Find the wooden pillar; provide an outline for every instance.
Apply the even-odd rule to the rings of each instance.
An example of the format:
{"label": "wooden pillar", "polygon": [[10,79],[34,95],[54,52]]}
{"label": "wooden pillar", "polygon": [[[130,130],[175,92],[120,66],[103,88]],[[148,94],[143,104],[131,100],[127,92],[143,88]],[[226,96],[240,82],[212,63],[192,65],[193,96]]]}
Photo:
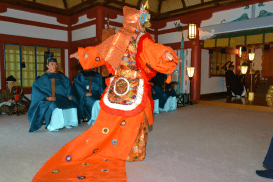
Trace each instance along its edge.
{"label": "wooden pillar", "polygon": [[102,41],[102,29],[104,29],[104,22],[105,24],[104,17],[104,12],[101,6],[98,6],[96,13],[96,36],[98,40],[99,43],[103,42]]}
{"label": "wooden pillar", "polygon": [[61,54],[62,63],[63,73],[65,76],[66,72],[65,59],[65,48],[62,48],[62,56]]}
{"label": "wooden pillar", "polygon": [[4,42],[0,42],[0,68],[1,76],[0,74],[1,80],[1,88],[0,90],[5,88],[5,70],[4,55]]}
{"label": "wooden pillar", "polygon": [[72,48],[72,30],[71,25],[72,21],[70,17],[70,24],[68,26],[68,41],[69,45],[68,52],[68,72],[69,78],[72,82],[73,78],[73,76],[75,76],[71,70],[73,63],[72,65],[72,61],[75,61],[75,58],[71,59],[70,56],[70,55],[74,53],[71,48]]}
{"label": "wooden pillar", "polygon": [[198,29],[200,24],[197,24],[197,34],[196,39],[192,41],[193,46],[192,47],[192,55],[191,66],[196,68],[195,69],[194,75],[191,81],[191,99],[192,101],[196,101],[200,100],[201,76],[201,47],[199,37],[199,31]]}
{"label": "wooden pillar", "polygon": [[154,34],[155,38],[154,36],[155,42],[156,43],[158,43],[158,30],[157,26],[155,26],[154,30]]}
{"label": "wooden pillar", "polygon": [[235,67],[235,74],[238,74],[239,76],[240,72],[240,68],[239,70],[240,65],[240,61],[241,59],[238,54],[236,54],[236,58]]}

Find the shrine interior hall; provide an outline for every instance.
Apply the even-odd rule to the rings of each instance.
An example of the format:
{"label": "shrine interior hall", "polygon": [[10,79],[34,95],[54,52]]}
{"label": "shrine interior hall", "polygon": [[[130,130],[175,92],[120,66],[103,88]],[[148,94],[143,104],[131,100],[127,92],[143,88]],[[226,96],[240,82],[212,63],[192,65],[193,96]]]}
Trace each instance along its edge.
{"label": "shrine interior hall", "polygon": [[[140,162],[126,162],[126,169],[128,182],[228,182],[265,182],[271,180],[257,176],[255,171],[264,169],[262,164],[273,135],[273,127],[272,123],[273,107],[273,0],[149,0],[149,10],[152,26],[146,30],[157,43],[173,48],[181,61],[172,74],[172,85],[177,94],[179,102],[177,111],[163,112],[154,115],[154,123],[149,129],[146,159]],[[139,9],[146,0],[0,0],[0,90],[7,88],[5,79],[12,74],[16,79],[16,84],[22,88],[26,97],[31,99],[32,83],[45,73],[44,53],[50,50],[58,61],[58,70],[72,80],[79,70],[78,60],[68,57],[80,47],[94,46],[99,44],[107,37],[109,32],[115,33],[122,27],[123,19],[122,7],[127,6]],[[50,132],[43,127],[37,132],[29,133],[29,123],[27,114],[11,115],[2,114],[0,118],[0,181],[7,182],[19,181],[24,182],[29,182],[45,162],[64,145],[87,130],[90,126],[85,122],[74,128],[61,130],[57,132]],[[228,97],[225,78],[225,73],[230,64],[234,65],[234,74],[240,75],[246,91],[245,95],[241,97]],[[94,69],[104,77],[106,73],[104,66]]]}

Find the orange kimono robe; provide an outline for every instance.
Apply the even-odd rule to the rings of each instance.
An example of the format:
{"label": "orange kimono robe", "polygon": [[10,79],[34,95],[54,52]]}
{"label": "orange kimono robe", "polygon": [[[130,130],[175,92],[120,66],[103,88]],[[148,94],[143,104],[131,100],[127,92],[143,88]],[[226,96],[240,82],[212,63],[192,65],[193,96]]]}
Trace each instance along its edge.
{"label": "orange kimono robe", "polygon": [[[82,180],[89,181],[108,181],[123,182],[127,181],[125,167],[125,161],[132,161],[143,160],[145,156],[146,143],[148,128],[153,122],[152,102],[148,80],[154,75],[155,71],[171,74],[175,68],[178,60],[177,56],[172,49],[159,44],[155,44],[151,37],[147,34],[135,36],[129,42],[128,47],[118,68],[114,69],[101,58],[95,47],[79,48],[79,60],[84,69],[89,69],[106,64],[108,69],[114,76],[107,81],[107,87],[100,102],[101,110],[94,125],[84,133],[67,144],[63,147],[47,161],[34,177],[33,181],[38,182],[51,181],[49,182],[72,181],[78,181]],[[175,58],[172,62],[165,59],[165,51],[171,52]]]}

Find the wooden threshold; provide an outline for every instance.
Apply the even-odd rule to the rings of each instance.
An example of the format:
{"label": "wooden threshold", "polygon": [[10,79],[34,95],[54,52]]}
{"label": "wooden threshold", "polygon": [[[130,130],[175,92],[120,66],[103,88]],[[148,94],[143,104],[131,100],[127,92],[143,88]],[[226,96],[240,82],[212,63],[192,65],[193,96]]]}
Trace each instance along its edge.
{"label": "wooden threshold", "polygon": [[229,108],[240,109],[251,110],[258,111],[269,112],[273,112],[273,107],[259,106],[251,105],[235,104],[231,103],[227,103],[211,101],[205,101],[202,100],[198,101],[198,104],[202,105],[211,106],[222,107]]}

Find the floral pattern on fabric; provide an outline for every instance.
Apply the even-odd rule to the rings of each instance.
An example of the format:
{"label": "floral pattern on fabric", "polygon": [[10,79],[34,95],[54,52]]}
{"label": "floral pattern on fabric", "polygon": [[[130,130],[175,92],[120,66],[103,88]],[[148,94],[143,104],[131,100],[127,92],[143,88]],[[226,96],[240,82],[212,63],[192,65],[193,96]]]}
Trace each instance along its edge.
{"label": "floral pattern on fabric", "polygon": [[130,40],[128,46],[124,55],[121,62],[120,61],[120,66],[117,68],[122,69],[123,69],[124,66],[132,70],[138,70],[136,65],[135,56],[137,52],[136,47],[136,38],[138,34],[134,34],[134,35]]}
{"label": "floral pattern on fabric", "polygon": [[[124,78],[122,79],[126,79],[129,83],[129,90],[126,94],[122,95],[117,95],[114,90],[114,86],[116,85],[116,90],[118,90],[120,89],[121,91],[125,89],[123,84],[118,84],[117,82],[121,77],[115,77],[111,83],[110,84],[109,89],[108,100],[112,103],[120,104],[125,105],[130,105],[134,103],[135,103],[137,96],[138,92],[137,94],[139,83],[139,79]],[[126,88],[127,90],[127,85]]]}
{"label": "floral pattern on fabric", "polygon": [[128,163],[129,162],[136,161],[141,161],[145,159],[146,153],[146,146],[148,131],[148,120],[146,116],[145,114],[145,116],[144,123],[141,123],[138,134],[134,143],[127,158]]}

